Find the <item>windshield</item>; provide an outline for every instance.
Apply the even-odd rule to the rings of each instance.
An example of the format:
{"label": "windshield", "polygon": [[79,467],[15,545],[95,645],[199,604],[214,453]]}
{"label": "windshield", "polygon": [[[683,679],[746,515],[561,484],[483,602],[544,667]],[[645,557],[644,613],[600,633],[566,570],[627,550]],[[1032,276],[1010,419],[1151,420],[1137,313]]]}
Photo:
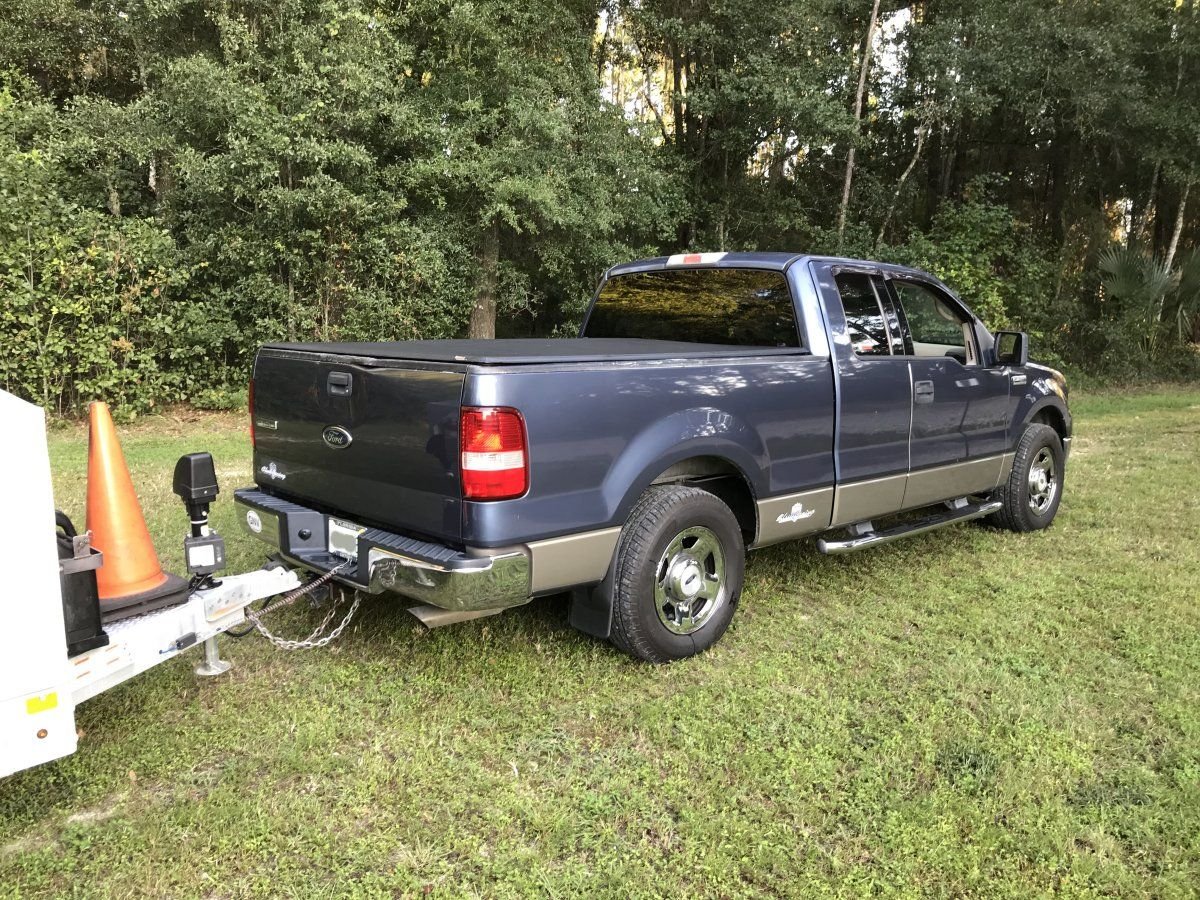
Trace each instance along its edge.
{"label": "windshield", "polygon": [[591,338],[637,338],[726,345],[784,347],[800,347],[790,292],[783,272],[755,269],[699,268],[660,270],[616,276],[604,283],[582,335]]}

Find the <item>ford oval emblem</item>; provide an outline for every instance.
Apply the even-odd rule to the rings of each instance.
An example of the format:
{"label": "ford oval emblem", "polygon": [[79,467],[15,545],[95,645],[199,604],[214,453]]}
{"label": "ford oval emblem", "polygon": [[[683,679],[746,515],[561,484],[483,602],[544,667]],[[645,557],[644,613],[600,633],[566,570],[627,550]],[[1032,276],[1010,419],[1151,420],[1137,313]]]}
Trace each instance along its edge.
{"label": "ford oval emblem", "polygon": [[336,449],[343,449],[349,447],[353,439],[349,431],[342,427],[338,426],[327,426],[322,433],[322,437],[325,443],[330,447]]}

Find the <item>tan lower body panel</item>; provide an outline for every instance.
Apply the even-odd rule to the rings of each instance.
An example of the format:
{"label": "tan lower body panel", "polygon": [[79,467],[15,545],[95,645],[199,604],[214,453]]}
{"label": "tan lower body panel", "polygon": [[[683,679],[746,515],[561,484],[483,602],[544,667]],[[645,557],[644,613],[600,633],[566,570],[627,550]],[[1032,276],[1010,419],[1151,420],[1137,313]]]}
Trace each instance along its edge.
{"label": "tan lower body panel", "polygon": [[542,593],[602,581],[606,574],[622,530],[618,527],[604,529],[528,543],[532,564],[531,589],[533,593]]}
{"label": "tan lower body panel", "polygon": [[999,484],[1004,462],[1004,455],[941,466],[910,473],[904,493],[902,509],[913,509],[943,500],[991,490]]}
{"label": "tan lower body panel", "polygon": [[903,473],[839,486],[834,499],[832,526],[848,525],[899,511],[902,507],[908,474]]}
{"label": "tan lower body panel", "polygon": [[[938,467],[911,474],[899,474],[835,487],[827,487],[757,501],[758,535],[753,547],[761,547],[947,499],[996,488],[1009,475],[1014,454],[1008,453],[990,458]],[[615,527],[528,543],[527,547],[532,560],[531,593],[540,594],[601,581],[606,575],[622,531]]]}
{"label": "tan lower body panel", "polygon": [[1009,478],[1015,458],[1015,452],[1003,453],[1001,471],[995,487],[999,488]]}
{"label": "tan lower body panel", "polygon": [[834,501],[832,527],[847,525],[972,494],[994,490],[1009,476],[1015,454],[1006,453],[986,458],[936,467],[907,474],[900,474],[843,485],[837,489]]}
{"label": "tan lower body panel", "polygon": [[760,547],[823,531],[829,527],[834,497],[834,487],[827,487],[814,490],[757,501],[758,531],[757,539],[752,546]]}

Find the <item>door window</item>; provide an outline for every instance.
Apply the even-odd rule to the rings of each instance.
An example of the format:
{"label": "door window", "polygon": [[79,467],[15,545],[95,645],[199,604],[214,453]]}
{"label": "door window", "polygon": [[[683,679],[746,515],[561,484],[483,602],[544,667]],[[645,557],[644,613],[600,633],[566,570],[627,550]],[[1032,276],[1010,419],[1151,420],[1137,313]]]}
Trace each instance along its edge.
{"label": "door window", "polygon": [[844,272],[835,276],[846,319],[848,332],[854,352],[860,356],[890,356],[890,341],[884,313],[869,276],[861,273]]}
{"label": "door window", "polygon": [[891,282],[902,314],[906,320],[913,344],[913,355],[920,357],[954,357],[964,364],[973,364],[976,360],[975,348],[969,320],[931,288],[921,283],[896,279]]}

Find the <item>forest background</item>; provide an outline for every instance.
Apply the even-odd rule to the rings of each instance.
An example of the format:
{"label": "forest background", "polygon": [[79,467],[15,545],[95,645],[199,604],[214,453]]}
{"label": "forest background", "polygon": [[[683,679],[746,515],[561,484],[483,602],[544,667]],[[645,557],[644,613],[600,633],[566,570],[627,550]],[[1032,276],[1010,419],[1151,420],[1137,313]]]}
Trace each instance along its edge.
{"label": "forest background", "polygon": [[570,334],[604,268],[635,257],[688,250],[790,250],[862,256],[919,265],[944,278],[991,326],[1030,330],[1035,356],[1089,382],[1200,378],[1200,0],[761,0],[564,2],[305,0],[7,0],[0,30],[0,385],[66,416],[103,397],[128,416],[178,402],[224,409],[242,405],[251,356],[262,341]]}

